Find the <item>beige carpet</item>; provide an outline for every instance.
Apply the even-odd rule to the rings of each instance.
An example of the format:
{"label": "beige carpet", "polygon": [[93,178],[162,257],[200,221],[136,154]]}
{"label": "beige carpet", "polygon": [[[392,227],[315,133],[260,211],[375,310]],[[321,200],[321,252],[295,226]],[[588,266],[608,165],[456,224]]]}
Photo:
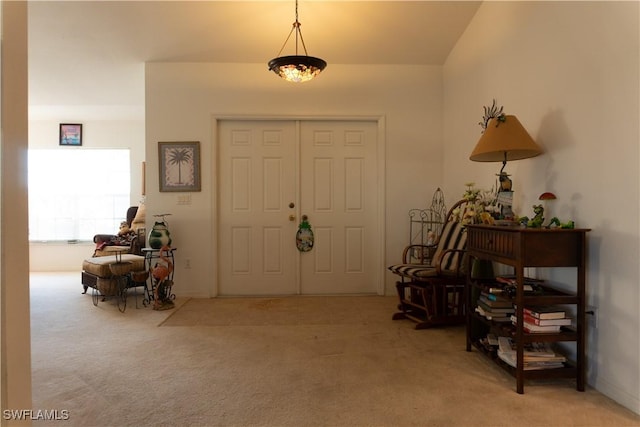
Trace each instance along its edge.
{"label": "beige carpet", "polygon": [[37,422],[33,425],[81,426],[501,426],[640,426],[640,418],[592,389],[583,393],[575,392],[575,383],[566,380],[526,384],[524,396],[515,393],[515,380],[475,352],[464,351],[464,329],[459,327],[416,331],[409,321],[390,321],[396,302],[391,297],[310,297],[218,299],[177,299],[177,309],[161,312],[135,307],[132,297],[124,314],[119,312],[114,301],[101,302],[95,308],[89,295],[80,294],[79,273],[67,274],[32,274],[32,348],[34,409],[68,409],[69,421]]}

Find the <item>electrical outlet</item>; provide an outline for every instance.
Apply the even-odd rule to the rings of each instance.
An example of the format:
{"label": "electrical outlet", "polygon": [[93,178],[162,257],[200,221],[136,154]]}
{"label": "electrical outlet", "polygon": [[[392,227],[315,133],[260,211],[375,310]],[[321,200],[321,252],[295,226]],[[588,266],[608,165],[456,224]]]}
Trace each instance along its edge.
{"label": "electrical outlet", "polygon": [[189,259],[185,259],[185,269],[191,269],[191,260]]}
{"label": "electrical outlet", "polygon": [[177,204],[180,205],[191,205],[191,195],[189,194],[185,194],[187,195],[178,195],[177,198]]}
{"label": "electrical outlet", "polygon": [[592,306],[587,306],[586,309],[586,315],[587,323],[590,327],[595,328],[599,327],[598,326],[598,312],[596,307]]}

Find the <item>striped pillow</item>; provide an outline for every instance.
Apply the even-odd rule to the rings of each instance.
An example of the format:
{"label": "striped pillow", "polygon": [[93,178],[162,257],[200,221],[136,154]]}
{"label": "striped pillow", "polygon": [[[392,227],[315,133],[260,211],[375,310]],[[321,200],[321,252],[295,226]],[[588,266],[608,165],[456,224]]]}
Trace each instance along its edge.
{"label": "striped pillow", "polygon": [[460,260],[461,252],[444,252],[449,249],[464,250],[466,246],[467,235],[465,227],[460,223],[451,221],[446,223],[443,231],[440,237],[437,248],[432,261],[432,267],[435,267],[440,264],[442,271],[454,271],[456,266]]}

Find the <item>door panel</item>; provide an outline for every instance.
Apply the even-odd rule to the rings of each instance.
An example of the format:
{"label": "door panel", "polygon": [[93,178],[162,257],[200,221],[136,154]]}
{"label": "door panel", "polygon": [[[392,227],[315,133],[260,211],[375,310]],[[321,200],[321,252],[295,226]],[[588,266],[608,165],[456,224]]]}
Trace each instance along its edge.
{"label": "door panel", "polygon": [[[372,121],[247,121],[238,120],[219,122],[219,225],[219,295],[334,294],[376,293],[380,269],[379,260],[380,236],[378,212],[377,123]],[[298,253],[294,239],[302,215],[307,214],[316,240],[310,252]]]}
{"label": "door panel", "polygon": [[296,229],[296,223],[289,220],[290,209],[288,204],[296,201],[296,127],[294,122],[242,121],[222,121],[219,127],[219,271],[219,295],[256,295],[293,294],[298,293],[297,276],[297,253],[292,238]]}
{"label": "door panel", "polygon": [[369,121],[306,121],[301,123],[301,214],[308,216],[316,237],[315,245],[311,252],[301,254],[301,290],[303,294],[376,293],[379,263],[377,254],[379,247],[377,184],[377,123]]}

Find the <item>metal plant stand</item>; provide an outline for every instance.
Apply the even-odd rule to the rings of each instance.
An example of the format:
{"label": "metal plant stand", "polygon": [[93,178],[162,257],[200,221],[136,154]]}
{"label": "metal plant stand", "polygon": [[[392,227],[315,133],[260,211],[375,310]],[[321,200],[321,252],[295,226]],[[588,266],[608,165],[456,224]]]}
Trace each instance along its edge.
{"label": "metal plant stand", "polygon": [[145,259],[145,269],[149,272],[145,287],[145,295],[143,301],[144,306],[152,304],[154,309],[159,310],[173,308],[173,301],[176,297],[172,291],[174,274],[175,257],[174,254],[177,248],[166,248],[159,248],[161,249],[147,248],[142,249]]}

